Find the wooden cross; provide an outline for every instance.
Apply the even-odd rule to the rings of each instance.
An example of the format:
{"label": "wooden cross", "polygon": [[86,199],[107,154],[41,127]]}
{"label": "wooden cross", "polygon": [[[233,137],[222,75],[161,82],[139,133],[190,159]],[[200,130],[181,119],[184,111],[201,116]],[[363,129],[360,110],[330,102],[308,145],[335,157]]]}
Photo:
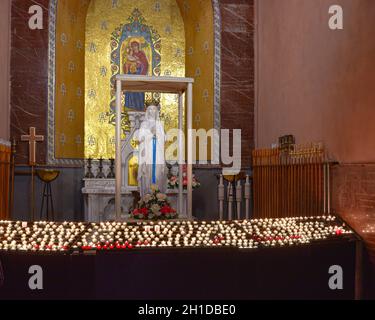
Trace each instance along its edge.
{"label": "wooden cross", "polygon": [[29,131],[29,135],[22,135],[21,137],[21,141],[25,141],[29,142],[29,165],[32,166],[36,165],[36,143],[44,141],[44,136],[42,135],[36,135],[36,128],[34,127],[30,127]]}

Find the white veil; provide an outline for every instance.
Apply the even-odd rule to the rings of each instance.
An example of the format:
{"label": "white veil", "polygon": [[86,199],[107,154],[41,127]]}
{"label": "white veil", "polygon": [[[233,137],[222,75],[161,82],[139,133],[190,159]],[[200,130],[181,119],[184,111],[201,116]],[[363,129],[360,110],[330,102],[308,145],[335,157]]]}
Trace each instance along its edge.
{"label": "white veil", "polygon": [[166,178],[165,153],[165,140],[166,138],[163,124],[160,119],[158,106],[152,105],[147,108],[144,121],[143,121],[136,137],[139,142],[139,152],[138,159],[139,163],[138,176],[138,182],[141,197],[143,197],[151,192],[153,159],[153,137],[156,136],[156,184],[161,192],[165,192],[167,182]]}

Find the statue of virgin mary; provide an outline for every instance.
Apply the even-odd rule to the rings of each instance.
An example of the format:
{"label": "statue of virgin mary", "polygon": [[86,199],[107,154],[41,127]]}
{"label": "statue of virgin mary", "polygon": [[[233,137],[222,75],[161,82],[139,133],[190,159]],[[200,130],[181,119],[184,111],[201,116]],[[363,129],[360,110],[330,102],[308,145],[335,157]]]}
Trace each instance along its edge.
{"label": "statue of virgin mary", "polygon": [[137,139],[139,142],[139,149],[138,160],[139,164],[138,175],[138,184],[141,197],[152,192],[151,187],[152,185],[156,185],[161,192],[165,192],[167,182],[166,177],[165,152],[164,148],[165,144],[165,134],[163,124],[160,120],[159,109],[156,105],[150,105],[146,111],[145,120],[143,121],[137,134]]}

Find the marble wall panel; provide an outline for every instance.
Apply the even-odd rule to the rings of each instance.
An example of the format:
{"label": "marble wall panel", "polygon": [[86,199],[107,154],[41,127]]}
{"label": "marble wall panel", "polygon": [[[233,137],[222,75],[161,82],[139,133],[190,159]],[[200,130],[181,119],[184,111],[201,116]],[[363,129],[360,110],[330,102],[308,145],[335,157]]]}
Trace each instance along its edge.
{"label": "marble wall panel", "polygon": [[[17,152],[17,156],[16,160],[18,164],[28,164],[28,144],[24,142],[20,142],[20,136],[28,133],[29,127],[37,127],[37,134],[47,136],[47,110],[48,78],[48,0],[13,0],[11,11],[11,73],[10,77],[11,85],[11,93],[10,97],[11,109],[11,138],[15,138],[18,142]],[[39,5],[43,8],[44,15],[43,30],[31,30],[28,25],[30,15],[28,12],[31,5]],[[37,163],[44,164],[46,160],[46,138],[44,142],[38,143],[37,156]]]}
{"label": "marble wall panel", "polygon": [[251,162],[251,151],[254,146],[254,0],[220,0],[222,20],[222,68],[221,109],[222,127],[226,129],[242,129],[242,158],[243,166],[250,166]]}

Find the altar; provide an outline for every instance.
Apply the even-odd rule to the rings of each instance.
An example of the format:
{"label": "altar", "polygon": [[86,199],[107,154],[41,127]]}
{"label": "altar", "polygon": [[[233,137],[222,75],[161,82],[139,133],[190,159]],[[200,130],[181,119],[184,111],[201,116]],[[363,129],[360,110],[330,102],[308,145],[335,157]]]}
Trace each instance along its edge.
{"label": "altar", "polygon": [[[97,222],[112,221],[116,220],[115,207],[115,179],[84,179],[84,188],[81,190],[84,196],[85,216],[85,221],[90,222]],[[122,221],[131,219],[129,213],[133,205],[133,190],[123,187],[121,191],[121,204],[122,212],[120,220]],[[178,190],[174,189],[168,189],[166,193],[173,208],[177,208],[178,204]],[[184,191],[183,196],[183,206],[182,210],[179,214],[179,219],[187,219],[186,208],[187,191]]]}

